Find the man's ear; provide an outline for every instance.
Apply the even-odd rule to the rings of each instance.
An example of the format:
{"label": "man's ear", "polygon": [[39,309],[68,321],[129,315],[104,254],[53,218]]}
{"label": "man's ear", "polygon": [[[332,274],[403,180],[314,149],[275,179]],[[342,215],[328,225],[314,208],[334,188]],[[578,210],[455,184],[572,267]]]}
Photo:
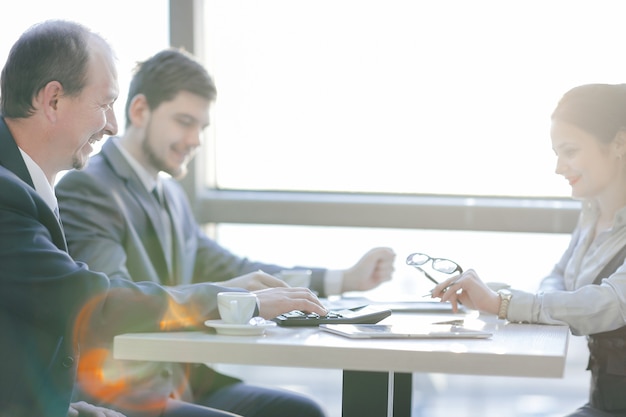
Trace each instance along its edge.
{"label": "man's ear", "polygon": [[64,92],[63,87],[59,81],[50,81],[42,88],[35,98],[35,108],[41,109],[47,118],[52,122],[56,122],[58,118],[59,105]]}
{"label": "man's ear", "polygon": [[146,121],[149,117],[150,111],[148,103],[145,95],[141,94],[136,94],[132,99],[128,111],[128,115],[130,123],[134,126],[139,127],[143,127]]}

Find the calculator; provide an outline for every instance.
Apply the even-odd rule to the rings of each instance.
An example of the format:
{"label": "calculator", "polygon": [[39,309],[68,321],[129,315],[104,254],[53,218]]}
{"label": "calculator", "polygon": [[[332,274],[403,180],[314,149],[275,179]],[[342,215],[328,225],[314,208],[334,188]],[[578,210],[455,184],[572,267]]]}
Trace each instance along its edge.
{"label": "calculator", "polygon": [[366,305],[349,309],[337,310],[331,310],[325,316],[321,316],[315,313],[307,313],[297,310],[282,314],[272,320],[282,326],[317,326],[321,324],[374,324],[391,315],[392,311],[389,309],[382,309]]}

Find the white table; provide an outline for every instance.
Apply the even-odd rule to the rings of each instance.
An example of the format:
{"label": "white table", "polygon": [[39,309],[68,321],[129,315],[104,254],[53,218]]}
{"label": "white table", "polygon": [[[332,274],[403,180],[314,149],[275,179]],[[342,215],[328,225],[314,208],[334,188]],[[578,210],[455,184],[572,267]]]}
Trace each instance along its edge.
{"label": "white table", "polygon": [[[481,327],[494,333],[491,339],[419,340],[354,340],[327,333],[315,328],[271,328],[262,336],[224,336],[214,334],[210,331],[126,334],[115,337],[114,354],[119,359],[214,364],[218,363],[338,369],[344,370],[342,416],[410,416],[411,372],[558,378],[563,376],[569,337],[569,327],[506,323],[493,317],[475,317],[465,318],[468,326]],[[434,321],[458,318],[457,315],[416,315],[395,313],[380,323],[396,323],[420,320]]]}

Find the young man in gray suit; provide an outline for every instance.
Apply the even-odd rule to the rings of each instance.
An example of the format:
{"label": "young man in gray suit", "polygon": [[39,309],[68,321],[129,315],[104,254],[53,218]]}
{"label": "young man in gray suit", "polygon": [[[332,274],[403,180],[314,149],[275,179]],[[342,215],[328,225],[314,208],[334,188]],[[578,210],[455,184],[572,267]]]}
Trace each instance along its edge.
{"label": "young man in gray suit", "polygon": [[[209,125],[209,112],[216,95],[212,79],[203,67],[189,55],[179,50],[164,50],[139,65],[131,83],[126,108],[126,132],[120,137],[110,138],[86,169],[67,173],[56,188],[70,251],[76,257],[87,262],[94,269],[131,280],[147,279],[169,285],[184,286],[191,283],[213,281],[225,286],[245,288],[263,296],[269,289],[288,289],[285,283],[271,275],[285,267],[249,261],[231,253],[204,234],[195,220],[188,201],[180,185],[174,180],[163,180],[158,174],[163,171],[176,179],[185,174],[187,164],[201,145],[202,131]],[[248,417],[288,417],[323,414],[318,408],[306,413],[295,411],[293,403],[301,404],[304,399],[290,394],[251,386],[217,373],[205,366],[192,367],[187,378],[180,366],[152,364],[151,372],[133,374],[134,392],[125,392],[125,396],[145,397],[148,402],[151,395],[169,396],[174,392],[181,393],[184,400],[235,412]],[[311,288],[323,296],[350,290],[366,290],[390,279],[393,268],[394,254],[389,248],[376,248],[365,254],[352,268],[342,271],[329,271],[314,267]],[[268,318],[297,308],[295,304],[286,306],[283,299],[282,310],[277,308]],[[116,406],[121,397],[108,403]],[[161,210],[162,204],[166,207],[164,216]],[[310,291],[306,289],[288,288],[299,291]],[[147,390],[148,385],[159,389]],[[278,302],[280,293],[273,299]]]}

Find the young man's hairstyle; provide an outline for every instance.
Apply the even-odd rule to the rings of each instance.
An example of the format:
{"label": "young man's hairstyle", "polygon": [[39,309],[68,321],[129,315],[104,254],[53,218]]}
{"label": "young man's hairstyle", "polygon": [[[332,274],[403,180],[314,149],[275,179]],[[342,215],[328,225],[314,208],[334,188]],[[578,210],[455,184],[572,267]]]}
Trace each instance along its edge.
{"label": "young man's hairstyle", "polygon": [[191,55],[183,50],[171,48],[160,52],[145,61],[138,64],[129,88],[125,111],[126,119],[126,127],[130,125],[129,109],[132,99],[139,94],[144,95],[151,110],[155,109],[163,102],[173,100],[179,92],[186,91],[197,95],[211,101],[216,99],[217,91],[212,78],[204,67]]}

